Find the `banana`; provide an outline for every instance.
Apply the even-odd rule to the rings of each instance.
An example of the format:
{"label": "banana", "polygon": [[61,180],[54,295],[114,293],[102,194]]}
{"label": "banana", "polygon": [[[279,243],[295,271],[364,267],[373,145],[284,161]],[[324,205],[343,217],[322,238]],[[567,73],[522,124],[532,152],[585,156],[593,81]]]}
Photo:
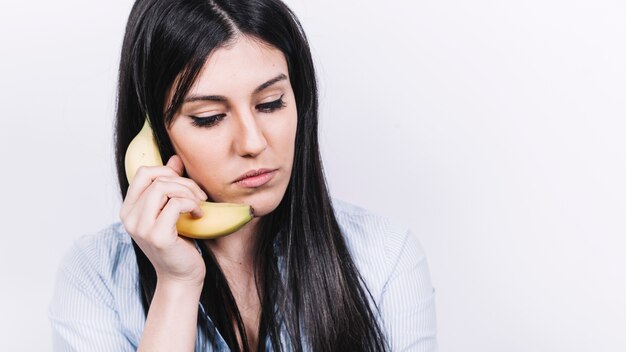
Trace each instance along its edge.
{"label": "banana", "polygon": [[128,182],[131,182],[140,166],[164,166],[151,128],[147,117],[143,126],[139,133],[134,138],[128,146],[125,156],[125,166]]}
{"label": "banana", "polygon": [[[250,205],[227,203],[202,202],[200,206],[203,212],[203,217],[193,219],[189,212],[181,214],[176,225],[179,234],[187,237],[199,239],[211,239],[229,234],[237,230],[250,221],[253,217],[253,211]],[[137,171],[140,166],[162,166],[163,164],[153,133],[147,117],[142,128],[130,143],[125,155],[125,169],[129,183],[131,182]]]}

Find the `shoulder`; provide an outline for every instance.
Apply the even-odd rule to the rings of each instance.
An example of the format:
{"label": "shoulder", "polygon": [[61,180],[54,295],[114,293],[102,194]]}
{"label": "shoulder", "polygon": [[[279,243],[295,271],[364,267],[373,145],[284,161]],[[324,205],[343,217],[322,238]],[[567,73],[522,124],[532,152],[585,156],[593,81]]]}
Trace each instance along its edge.
{"label": "shoulder", "polygon": [[333,206],[337,220],[346,240],[352,245],[364,248],[368,254],[376,254],[381,255],[387,260],[394,258],[400,253],[407,244],[408,239],[416,237],[410,231],[408,226],[360,207],[338,199],[333,199]]}
{"label": "shoulder", "polygon": [[333,199],[333,206],[338,223],[355,262],[375,298],[382,293],[393,272],[397,270],[398,261],[401,256],[407,254],[416,259],[425,257],[423,249],[416,236],[410,231],[409,227],[381,215],[375,214],[368,210],[338,199]]}
{"label": "shoulder", "polygon": [[75,240],[64,256],[58,268],[53,294],[48,306],[48,316],[52,325],[54,350],[93,350],[95,340],[100,343],[102,350],[135,350],[140,339],[145,317],[143,313],[137,276],[136,262],[131,239],[120,223],[115,223],[97,232],[83,235]]}
{"label": "shoulder", "polygon": [[88,284],[103,284],[112,289],[115,286],[133,286],[135,281],[134,275],[136,274],[135,257],[130,237],[121,223],[117,222],[99,231],[83,235],[76,239],[63,258],[59,270],[79,282],[84,282]]}

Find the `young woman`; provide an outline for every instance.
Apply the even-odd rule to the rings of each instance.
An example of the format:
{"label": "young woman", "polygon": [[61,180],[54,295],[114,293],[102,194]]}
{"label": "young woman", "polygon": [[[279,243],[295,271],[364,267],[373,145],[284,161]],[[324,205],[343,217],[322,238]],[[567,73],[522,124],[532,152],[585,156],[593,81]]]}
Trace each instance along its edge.
{"label": "young woman", "polygon": [[[434,294],[424,253],[416,238],[408,231],[362,209],[330,198],[320,160],[317,131],[317,88],[310,51],[303,30],[293,13],[278,0],[137,0],[128,20],[120,63],[116,131],[116,159],[122,197],[121,221],[96,234],[82,237],[66,257],[59,272],[55,294],[49,309],[56,351],[279,351],[436,351]],[[255,218],[232,234],[214,239],[195,240],[178,235],[175,224],[181,212],[201,216],[200,201],[251,204]],[[129,184],[124,168],[125,151],[148,115],[165,165],[141,168]]]}

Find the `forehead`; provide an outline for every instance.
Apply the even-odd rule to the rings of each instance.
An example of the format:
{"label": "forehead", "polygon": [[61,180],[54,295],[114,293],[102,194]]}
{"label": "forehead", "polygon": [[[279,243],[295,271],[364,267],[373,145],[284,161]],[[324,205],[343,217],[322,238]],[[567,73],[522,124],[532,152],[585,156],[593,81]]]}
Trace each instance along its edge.
{"label": "forehead", "polygon": [[235,41],[224,47],[214,50],[207,59],[196,80],[187,95],[199,94],[215,94],[226,95],[249,94],[260,84],[281,73],[288,75],[288,70],[286,60],[282,52],[266,43],[244,36],[239,36]]}

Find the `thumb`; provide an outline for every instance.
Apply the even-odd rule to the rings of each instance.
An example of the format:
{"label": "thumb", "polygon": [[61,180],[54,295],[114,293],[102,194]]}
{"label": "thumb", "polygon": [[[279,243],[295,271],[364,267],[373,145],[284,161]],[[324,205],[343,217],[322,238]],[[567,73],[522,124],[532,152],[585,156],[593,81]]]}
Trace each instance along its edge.
{"label": "thumb", "polygon": [[166,165],[167,166],[173,169],[178,175],[182,175],[184,171],[184,166],[182,160],[179,156],[175,155],[171,156]]}

